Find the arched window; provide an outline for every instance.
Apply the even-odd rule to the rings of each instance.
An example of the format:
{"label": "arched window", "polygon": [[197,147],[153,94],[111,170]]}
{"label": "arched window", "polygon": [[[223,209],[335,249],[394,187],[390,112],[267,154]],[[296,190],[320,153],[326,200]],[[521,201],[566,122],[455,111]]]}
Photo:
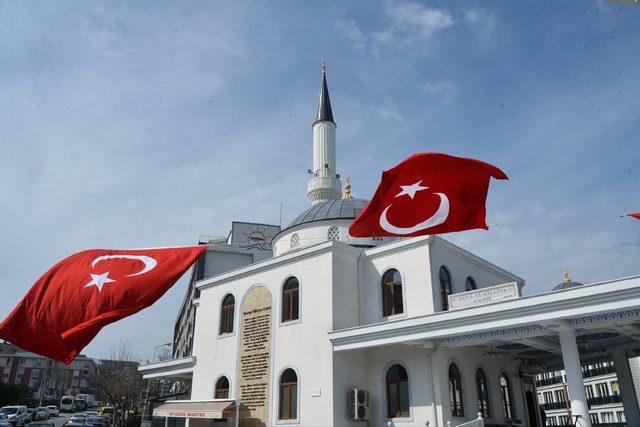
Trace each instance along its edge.
{"label": "arched window", "polygon": [[503,373],[500,378],[500,390],[503,409],[505,419],[514,419],[514,414],[512,398],[510,383],[507,375]]}
{"label": "arched window", "polygon": [[466,291],[472,291],[477,289],[477,286],[475,280],[470,276],[468,276],[466,280]]}
{"label": "arched window", "polygon": [[221,307],[220,318],[220,334],[228,334],[233,332],[234,315],[235,299],[232,294],[227,294],[223,299]]}
{"label": "arched window", "polygon": [[450,399],[452,416],[460,417],[464,417],[464,407],[463,396],[462,381],[459,369],[454,362],[449,365],[449,373],[448,371],[449,381]]}
{"label": "arched window", "polygon": [[403,313],[402,279],[400,273],[395,269],[390,269],[385,272],[382,278],[382,292],[383,316],[390,316]]}
{"label": "arched window", "polygon": [[282,374],[280,380],[279,419],[286,420],[297,419],[298,393],[298,379],[294,370],[288,367]]}
{"label": "arched window", "polygon": [[340,231],[338,227],[333,226],[329,228],[328,233],[328,240],[340,240]]}
{"label": "arched window", "polygon": [[291,236],[290,241],[290,248],[293,248],[291,249],[298,247],[300,244],[299,234],[295,233]]}
{"label": "arched window", "polygon": [[490,416],[489,396],[488,385],[485,373],[480,367],[476,372],[476,384],[478,400],[478,412],[481,414],[483,418],[489,418]]}
{"label": "arched window", "polygon": [[441,301],[442,310],[444,311],[448,310],[448,297],[452,292],[451,276],[448,269],[444,266],[441,266],[439,272],[440,287]]}
{"label": "arched window", "polygon": [[229,398],[229,391],[230,389],[229,382],[226,376],[221,376],[217,381],[215,385],[215,392],[214,399],[225,399]]}
{"label": "arched window", "polygon": [[396,364],[389,368],[387,372],[386,379],[387,405],[387,418],[395,418],[408,417],[410,416],[409,405],[409,389],[407,372],[403,366]]}
{"label": "arched window", "polygon": [[282,309],[282,322],[286,322],[299,319],[299,281],[294,277],[290,277],[285,283],[283,288]]}

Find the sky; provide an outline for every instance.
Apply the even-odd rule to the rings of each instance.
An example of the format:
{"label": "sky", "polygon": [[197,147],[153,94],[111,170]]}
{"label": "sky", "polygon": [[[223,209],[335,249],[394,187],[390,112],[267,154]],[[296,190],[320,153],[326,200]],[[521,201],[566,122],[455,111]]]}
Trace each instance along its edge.
{"label": "sky", "polygon": [[[508,225],[445,235],[447,239],[526,279],[526,294],[550,291],[561,280],[564,265],[574,280],[588,283],[640,274],[640,222],[616,214],[640,211],[640,50],[640,6],[585,0],[556,2],[421,1],[390,0],[369,2],[184,2],[0,1],[0,317],[4,318],[43,272],[67,255],[88,248],[130,248],[193,244],[202,235],[225,236],[234,220],[278,224],[282,201],[284,225],[309,206],[306,196],[307,169],[311,166],[311,130],[321,78],[320,61],[327,60],[327,76],[337,130],[338,173],[351,178],[353,196],[370,199],[382,173],[413,153],[431,151],[481,159],[504,169],[510,181],[493,181],[487,204],[487,222]],[[171,341],[174,321],[187,286],[184,277],[155,305],[104,329],[83,353],[104,358],[124,340],[132,343],[139,360],[151,359],[155,346]],[[563,222],[521,223],[586,217],[605,218]]]}

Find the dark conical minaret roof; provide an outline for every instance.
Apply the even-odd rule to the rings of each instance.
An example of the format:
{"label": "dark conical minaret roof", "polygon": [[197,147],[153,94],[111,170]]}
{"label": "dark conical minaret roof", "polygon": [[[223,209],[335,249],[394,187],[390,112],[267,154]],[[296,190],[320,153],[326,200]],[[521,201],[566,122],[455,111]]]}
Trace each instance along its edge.
{"label": "dark conical minaret roof", "polygon": [[329,121],[335,124],[333,117],[327,84],[326,79],[326,64],[323,60],[322,67],[322,81],[318,104],[316,118],[314,124],[319,121]]}

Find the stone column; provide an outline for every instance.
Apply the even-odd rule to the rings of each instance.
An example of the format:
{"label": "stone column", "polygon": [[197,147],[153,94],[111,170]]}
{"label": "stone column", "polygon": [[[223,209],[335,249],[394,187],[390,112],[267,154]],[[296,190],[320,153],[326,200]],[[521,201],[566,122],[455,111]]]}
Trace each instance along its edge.
{"label": "stone column", "polygon": [[568,391],[571,407],[572,416],[576,426],[585,427],[591,427],[588,404],[584,385],[580,360],[574,331],[571,329],[562,329],[558,331]]}
{"label": "stone column", "polygon": [[628,359],[624,350],[613,350],[613,360],[615,367],[619,388],[624,410],[627,425],[631,426],[640,425],[640,412],[635,389]]}

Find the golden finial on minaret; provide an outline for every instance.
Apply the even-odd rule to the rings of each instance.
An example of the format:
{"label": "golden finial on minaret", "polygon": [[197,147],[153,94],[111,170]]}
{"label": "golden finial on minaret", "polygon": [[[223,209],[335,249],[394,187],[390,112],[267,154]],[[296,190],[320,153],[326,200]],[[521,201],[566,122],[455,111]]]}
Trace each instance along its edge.
{"label": "golden finial on minaret", "polygon": [[571,278],[569,276],[566,266],[565,266],[563,270],[563,282],[566,283],[571,282]]}
{"label": "golden finial on minaret", "polygon": [[349,175],[346,179],[345,190],[345,199],[351,199],[351,190],[350,177]]}
{"label": "golden finial on minaret", "polygon": [[326,61],[323,59],[321,62],[321,67],[323,76],[325,73],[326,75]]}

